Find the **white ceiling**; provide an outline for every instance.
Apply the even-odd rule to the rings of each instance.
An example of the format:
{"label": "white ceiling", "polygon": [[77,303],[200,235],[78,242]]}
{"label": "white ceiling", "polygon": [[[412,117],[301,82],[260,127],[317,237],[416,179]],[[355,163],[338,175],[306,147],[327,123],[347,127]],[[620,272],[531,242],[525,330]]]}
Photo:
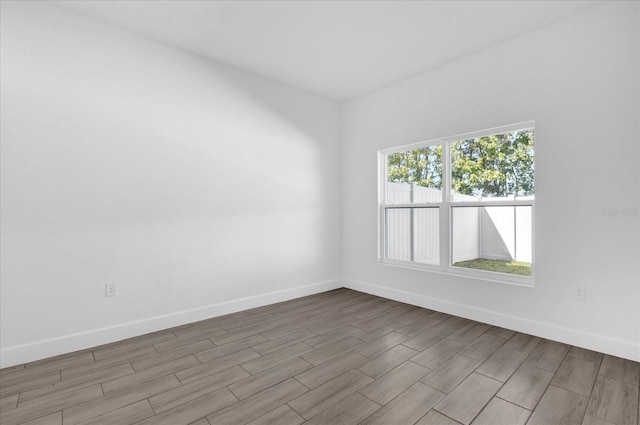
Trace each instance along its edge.
{"label": "white ceiling", "polygon": [[338,101],[346,101],[426,71],[599,5],[603,1],[482,1],[274,1],[132,0],[92,1],[59,0],[48,2],[173,46],[187,50]]}

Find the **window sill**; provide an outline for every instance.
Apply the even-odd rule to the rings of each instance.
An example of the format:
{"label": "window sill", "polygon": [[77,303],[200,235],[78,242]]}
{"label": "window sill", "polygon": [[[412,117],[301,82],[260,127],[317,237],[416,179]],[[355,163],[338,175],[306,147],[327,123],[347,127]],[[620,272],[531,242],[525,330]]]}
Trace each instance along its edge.
{"label": "window sill", "polygon": [[534,276],[528,276],[512,275],[503,273],[470,269],[466,269],[459,267],[445,267],[438,265],[431,265],[405,261],[383,259],[378,261],[380,265],[385,266],[415,270],[455,277],[460,277],[489,282],[525,287],[535,287]]}

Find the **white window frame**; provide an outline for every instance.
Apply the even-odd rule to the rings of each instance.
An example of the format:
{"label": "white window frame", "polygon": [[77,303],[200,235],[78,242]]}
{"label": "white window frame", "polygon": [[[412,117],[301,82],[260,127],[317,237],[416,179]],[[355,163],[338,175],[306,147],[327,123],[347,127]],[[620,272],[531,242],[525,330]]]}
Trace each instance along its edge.
{"label": "white window frame", "polygon": [[[529,128],[535,128],[535,121],[526,121],[518,123],[450,136],[433,140],[389,148],[378,151],[379,188],[378,199],[378,221],[379,225],[378,238],[378,255],[379,263],[385,265],[405,268],[423,270],[432,272],[523,286],[534,286],[535,278],[535,199],[519,200],[453,202],[451,186],[451,144],[461,140],[477,138]],[[486,206],[531,206],[531,242],[531,276],[525,276],[452,266],[453,234],[451,215],[454,207],[483,207]],[[387,155],[393,153],[431,146],[443,145],[442,162],[442,200],[438,202],[401,204],[386,204],[387,162]],[[434,265],[410,261],[389,259],[385,258],[386,246],[386,229],[385,222],[387,210],[394,208],[439,208],[440,265]]]}

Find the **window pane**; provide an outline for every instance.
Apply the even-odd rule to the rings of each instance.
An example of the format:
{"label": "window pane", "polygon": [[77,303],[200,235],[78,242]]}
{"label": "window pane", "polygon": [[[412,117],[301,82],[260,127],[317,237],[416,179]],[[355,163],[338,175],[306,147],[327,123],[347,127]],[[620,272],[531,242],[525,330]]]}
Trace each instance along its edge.
{"label": "window pane", "polygon": [[532,206],[493,206],[491,207],[452,207],[451,211],[452,225],[452,265],[456,267],[463,267],[519,275],[531,276],[532,248]]}
{"label": "window pane", "polygon": [[386,220],[385,257],[389,259],[398,260],[411,261],[411,209],[406,208],[400,209],[386,209]]}
{"label": "window pane", "polygon": [[426,264],[439,264],[440,255],[439,250],[439,208],[389,208],[384,210],[386,215],[385,254],[385,258],[394,260],[411,261]]}
{"label": "window pane", "polygon": [[442,145],[437,145],[388,154],[387,155],[387,171],[386,204],[442,202]]}
{"label": "window pane", "polygon": [[458,141],[451,144],[451,188],[454,202],[474,201],[485,198],[496,199],[532,199],[534,194],[534,129],[524,129],[494,135]]}

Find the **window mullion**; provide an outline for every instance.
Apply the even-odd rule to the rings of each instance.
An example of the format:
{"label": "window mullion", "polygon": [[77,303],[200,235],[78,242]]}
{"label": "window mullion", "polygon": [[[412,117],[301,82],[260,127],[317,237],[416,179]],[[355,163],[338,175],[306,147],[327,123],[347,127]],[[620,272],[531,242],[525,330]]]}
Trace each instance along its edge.
{"label": "window mullion", "polygon": [[444,142],[442,146],[442,180],[442,204],[439,215],[440,221],[440,265],[442,269],[446,269],[450,264],[451,247],[450,238],[450,209],[449,205],[451,201],[451,161],[450,142]]}

